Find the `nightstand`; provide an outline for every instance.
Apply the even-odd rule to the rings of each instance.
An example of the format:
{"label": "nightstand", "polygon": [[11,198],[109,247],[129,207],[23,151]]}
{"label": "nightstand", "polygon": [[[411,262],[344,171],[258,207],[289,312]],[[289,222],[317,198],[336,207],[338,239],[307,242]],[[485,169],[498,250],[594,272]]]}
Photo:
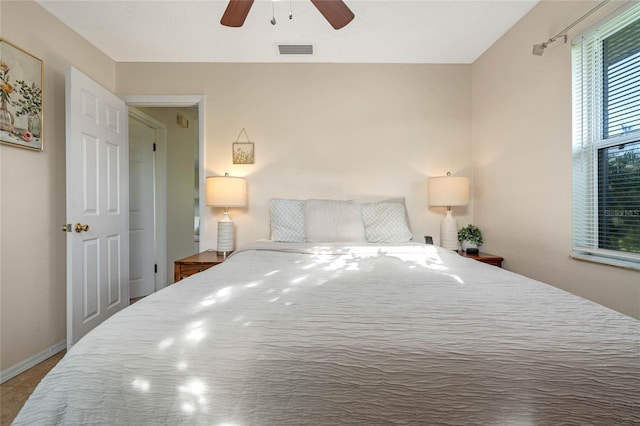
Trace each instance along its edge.
{"label": "nightstand", "polygon": [[182,279],[199,272],[203,271],[221,263],[224,261],[223,256],[217,254],[215,250],[208,251],[204,251],[182,259],[176,260],[174,263],[174,282],[180,281]]}
{"label": "nightstand", "polygon": [[468,254],[464,251],[458,251],[458,255],[469,258],[498,267],[502,267],[503,257],[487,253],[481,252],[477,254]]}

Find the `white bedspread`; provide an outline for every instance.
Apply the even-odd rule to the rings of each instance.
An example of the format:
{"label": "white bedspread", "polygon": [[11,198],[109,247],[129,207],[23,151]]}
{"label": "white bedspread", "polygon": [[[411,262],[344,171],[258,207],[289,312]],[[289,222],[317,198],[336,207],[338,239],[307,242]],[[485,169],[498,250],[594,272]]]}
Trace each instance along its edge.
{"label": "white bedspread", "polygon": [[193,276],[148,297],[112,317],[81,340],[43,380],[15,421],[17,425],[63,424],[70,425],[362,425],[640,425],[640,322],[611,310],[548,285],[431,246],[417,245],[352,247],[280,244],[261,243],[233,255],[225,263]]}

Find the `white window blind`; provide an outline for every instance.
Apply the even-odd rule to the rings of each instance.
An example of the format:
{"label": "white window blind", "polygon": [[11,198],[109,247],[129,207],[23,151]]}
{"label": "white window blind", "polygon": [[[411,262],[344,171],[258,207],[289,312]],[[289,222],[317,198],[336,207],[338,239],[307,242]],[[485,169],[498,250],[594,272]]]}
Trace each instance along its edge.
{"label": "white window blind", "polygon": [[573,102],[573,256],[640,267],[640,4],[636,4],[574,42],[572,52]]}

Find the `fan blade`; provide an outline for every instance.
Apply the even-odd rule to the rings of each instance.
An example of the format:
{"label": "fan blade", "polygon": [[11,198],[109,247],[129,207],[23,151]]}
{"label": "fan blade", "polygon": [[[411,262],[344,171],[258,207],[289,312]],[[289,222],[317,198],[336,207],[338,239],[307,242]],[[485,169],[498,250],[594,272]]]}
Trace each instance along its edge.
{"label": "fan blade", "polygon": [[225,26],[232,27],[240,27],[243,25],[246,18],[250,10],[254,0],[229,0],[227,7],[221,19],[220,23]]}
{"label": "fan blade", "polygon": [[334,29],[339,29],[345,26],[354,19],[354,14],[346,5],[342,0],[310,0],[320,12],[324,16]]}

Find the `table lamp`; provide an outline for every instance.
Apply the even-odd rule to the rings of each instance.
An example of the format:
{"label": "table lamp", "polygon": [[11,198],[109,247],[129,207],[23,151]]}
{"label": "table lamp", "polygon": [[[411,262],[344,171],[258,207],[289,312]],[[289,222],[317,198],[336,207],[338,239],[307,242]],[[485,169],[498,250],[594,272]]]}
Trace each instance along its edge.
{"label": "table lamp", "polygon": [[236,207],[246,207],[246,179],[239,177],[231,177],[226,172],[224,176],[211,176],[206,178],[206,199],[207,205],[213,207],[224,208],[223,218],[218,221],[217,246],[217,252],[225,258],[229,254],[234,250],[234,222],[230,219],[228,209]]}
{"label": "table lamp", "polygon": [[448,171],[447,176],[433,177],[429,178],[428,186],[429,206],[444,206],[447,208],[445,217],[441,223],[440,230],[440,243],[441,247],[454,250],[458,250],[458,226],[457,221],[453,216],[451,209],[452,206],[464,206],[468,204],[469,198],[469,178],[452,176]]}

